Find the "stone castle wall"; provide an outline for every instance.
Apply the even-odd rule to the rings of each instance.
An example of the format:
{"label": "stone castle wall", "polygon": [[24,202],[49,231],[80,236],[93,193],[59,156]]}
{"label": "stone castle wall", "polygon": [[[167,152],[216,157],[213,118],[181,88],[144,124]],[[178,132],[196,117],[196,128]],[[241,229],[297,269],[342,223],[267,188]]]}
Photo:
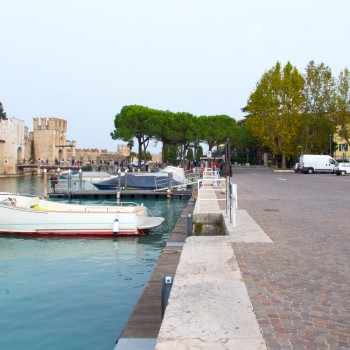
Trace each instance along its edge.
{"label": "stone castle wall", "polygon": [[92,149],[76,149],[76,155],[75,159],[81,161],[82,163],[95,162],[96,162],[99,155],[99,150],[96,148]]}
{"label": "stone castle wall", "polygon": [[122,156],[127,157],[130,155],[130,149],[126,146],[128,145],[117,145],[117,153]]}
{"label": "stone castle wall", "polygon": [[117,161],[120,162],[129,156],[130,151],[127,145],[117,145],[117,152],[111,152],[105,149],[101,150],[96,148],[82,149],[77,148],[76,141],[71,141],[66,139],[67,129],[68,125],[66,120],[55,118],[33,118],[33,131],[29,132],[23,121],[14,118],[10,118],[6,120],[0,120],[0,174],[18,174],[16,165],[30,162],[34,164],[43,163],[53,164],[58,161],[64,164],[71,163],[78,160],[80,164],[91,163],[107,163],[112,164]]}
{"label": "stone castle wall", "polygon": [[0,119],[0,174],[16,174],[16,166],[18,163],[22,163],[24,159],[29,159],[30,149],[28,142],[29,142],[28,133],[28,129],[29,128],[25,127],[24,121],[13,118],[9,118],[5,120]]}
{"label": "stone castle wall", "polygon": [[76,155],[74,159],[80,161],[84,164],[85,163],[108,163],[112,164],[116,161],[120,162],[125,159],[126,156],[124,154],[117,152],[112,152],[105,150],[107,149],[100,150],[96,148],[92,149],[76,149],[75,151]]}
{"label": "stone castle wall", "polygon": [[57,161],[62,161],[67,160],[67,142],[66,138],[67,128],[67,121],[62,119],[54,118],[34,118],[33,123],[34,131],[33,129],[34,154],[34,158],[36,162],[44,160],[51,164]]}

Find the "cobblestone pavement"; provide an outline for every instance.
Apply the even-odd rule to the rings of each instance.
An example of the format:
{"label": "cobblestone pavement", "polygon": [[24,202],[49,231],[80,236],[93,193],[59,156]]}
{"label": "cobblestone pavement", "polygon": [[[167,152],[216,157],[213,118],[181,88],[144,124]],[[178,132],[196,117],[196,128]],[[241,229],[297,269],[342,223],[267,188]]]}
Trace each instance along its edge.
{"label": "cobblestone pavement", "polygon": [[246,244],[235,244],[235,252],[263,336],[269,349],[297,350],[350,349],[350,176],[340,177],[328,174],[315,174],[309,175],[289,173],[274,173],[271,169],[247,168],[235,168],[233,182],[238,183],[238,204],[240,209],[245,209],[275,243],[271,244],[252,243]]}

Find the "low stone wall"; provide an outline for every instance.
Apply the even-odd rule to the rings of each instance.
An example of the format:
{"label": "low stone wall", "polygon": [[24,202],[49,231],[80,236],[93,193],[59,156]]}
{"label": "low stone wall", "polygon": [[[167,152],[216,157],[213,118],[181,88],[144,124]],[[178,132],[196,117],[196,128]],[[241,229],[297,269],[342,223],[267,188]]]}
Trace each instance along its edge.
{"label": "low stone wall", "polygon": [[194,235],[199,236],[208,236],[223,235],[227,234],[225,227],[225,221],[222,213],[206,213],[204,214],[195,214],[193,217],[194,230],[193,228]]}

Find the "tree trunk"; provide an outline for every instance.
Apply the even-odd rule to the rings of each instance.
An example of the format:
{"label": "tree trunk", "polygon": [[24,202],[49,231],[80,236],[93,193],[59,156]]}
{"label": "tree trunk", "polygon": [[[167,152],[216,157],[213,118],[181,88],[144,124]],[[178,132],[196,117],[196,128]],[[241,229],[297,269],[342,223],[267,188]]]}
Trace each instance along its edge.
{"label": "tree trunk", "polygon": [[282,161],[281,168],[285,169],[286,167],[286,157],[283,151],[282,150],[282,143],[280,135],[279,137],[278,135],[277,140],[278,148],[280,153],[282,157]]}
{"label": "tree trunk", "polygon": [[186,157],[187,145],[184,145],[183,147],[182,162],[182,167],[185,168],[186,166]]}
{"label": "tree trunk", "polygon": [[161,161],[161,168],[163,168],[165,153],[165,142],[163,142],[162,146]]}
{"label": "tree trunk", "polygon": [[281,165],[282,169],[285,169],[286,167],[286,157],[284,153],[282,153],[282,164]]}
{"label": "tree trunk", "polygon": [[138,139],[138,169],[141,169],[141,165],[142,153],[142,144],[141,137],[136,138]]}

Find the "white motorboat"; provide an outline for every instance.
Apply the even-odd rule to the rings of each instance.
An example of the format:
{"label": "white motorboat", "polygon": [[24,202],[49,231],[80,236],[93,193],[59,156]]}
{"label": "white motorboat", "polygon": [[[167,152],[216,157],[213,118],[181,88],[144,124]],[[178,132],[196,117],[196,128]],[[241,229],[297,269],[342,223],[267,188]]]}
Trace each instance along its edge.
{"label": "white motorboat", "polygon": [[129,202],[108,206],[72,204],[50,201],[37,196],[25,195],[1,192],[0,195],[0,234],[37,235],[78,236],[100,236],[123,235],[143,235],[150,229],[159,225],[163,222],[164,218],[160,217],[152,217],[148,216],[148,209],[144,206]]}

